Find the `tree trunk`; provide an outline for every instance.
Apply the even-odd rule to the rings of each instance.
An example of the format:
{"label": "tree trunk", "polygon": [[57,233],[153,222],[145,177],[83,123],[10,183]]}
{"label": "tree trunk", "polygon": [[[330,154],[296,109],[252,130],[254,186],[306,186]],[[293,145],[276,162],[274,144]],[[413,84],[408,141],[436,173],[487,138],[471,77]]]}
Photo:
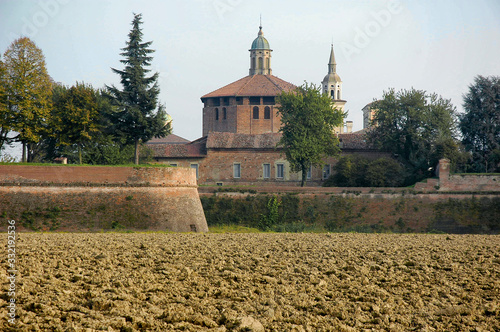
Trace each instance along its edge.
{"label": "tree trunk", "polygon": [[78,151],[79,163],[81,166],[82,162],[82,149],[81,144],[78,144]]}
{"label": "tree trunk", "polygon": [[24,140],[22,143],[22,162],[25,163],[27,162],[26,151],[26,143]]}
{"label": "tree trunk", "polygon": [[134,158],[134,162],[137,166],[139,163],[139,141],[137,138],[135,141],[135,151]]}
{"label": "tree trunk", "polygon": [[307,170],[305,166],[306,165],[302,165],[302,174],[301,187],[304,187],[306,183],[307,175]]}

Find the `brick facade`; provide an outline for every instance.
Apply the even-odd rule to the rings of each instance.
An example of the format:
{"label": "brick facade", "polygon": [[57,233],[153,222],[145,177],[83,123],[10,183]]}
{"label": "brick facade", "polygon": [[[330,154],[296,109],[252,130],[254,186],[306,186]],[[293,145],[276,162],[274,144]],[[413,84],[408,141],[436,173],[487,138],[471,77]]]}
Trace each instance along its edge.
{"label": "brick facade", "polygon": [[[201,203],[197,191],[195,172],[191,169],[179,168],[160,168],[69,166],[40,166],[0,165],[0,211],[9,218],[16,219],[21,227],[44,230],[80,230],[84,228],[90,231],[109,229],[118,224],[130,229],[190,232],[207,232],[208,228]],[[57,211],[57,215],[53,214],[49,223],[46,211]]]}
{"label": "brick facade", "polygon": [[[281,134],[273,133],[254,135],[226,133],[211,133],[201,142],[193,142],[192,145],[203,144],[203,154],[199,155],[188,153],[194,146],[187,144],[173,151],[167,146],[163,147],[166,151],[157,148],[161,146],[155,146],[155,158],[157,162],[170,164],[175,166],[196,168],[198,172],[198,184],[221,184],[298,185],[301,179],[301,174],[293,172],[281,149],[277,149],[276,146]],[[339,135],[342,139],[342,155],[357,154],[372,159],[389,156],[388,154],[380,151],[366,148],[356,134]],[[320,185],[327,176],[332,173],[332,168],[338,159],[331,157],[325,159],[325,164],[319,167],[312,167],[310,176],[307,180],[310,185]]]}

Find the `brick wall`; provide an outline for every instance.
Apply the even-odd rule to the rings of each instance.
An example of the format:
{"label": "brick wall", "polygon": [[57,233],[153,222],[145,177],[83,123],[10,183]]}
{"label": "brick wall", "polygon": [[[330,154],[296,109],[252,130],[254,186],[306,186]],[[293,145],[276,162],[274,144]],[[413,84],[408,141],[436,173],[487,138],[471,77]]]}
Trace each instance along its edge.
{"label": "brick wall", "polygon": [[0,170],[0,214],[17,221],[21,228],[39,230],[95,231],[120,227],[139,230],[157,230],[183,232],[195,231],[200,232],[209,231],[198,194],[194,170],[179,168],[92,167],[1,165]]}
{"label": "brick wall", "polygon": [[[176,159],[174,158],[170,159],[165,163],[174,164],[180,167],[191,167],[191,165],[198,165],[199,174],[198,181],[199,184],[215,184],[220,181],[226,184],[252,184],[275,185],[279,186],[286,185],[297,186],[301,178],[301,174],[292,172],[290,166],[285,157],[279,150],[265,149],[240,150],[230,149],[219,150],[211,149],[205,158]],[[312,176],[307,181],[309,185],[321,185],[323,178],[323,166],[312,168]],[[365,157],[373,159],[390,156],[386,153],[376,151],[352,152],[343,150],[342,155],[357,154],[361,154]],[[263,173],[264,164],[270,164],[270,176],[267,180],[263,178]],[[337,162],[337,158],[330,157],[325,160],[325,164],[329,166],[331,174],[332,170],[332,166]],[[234,164],[240,164],[241,172],[240,178],[234,178]],[[277,169],[278,164],[284,164],[284,174],[283,178],[278,178]]]}
{"label": "brick wall", "polygon": [[158,167],[123,167],[85,166],[39,166],[17,165],[0,165],[0,183],[50,183],[67,184],[76,183],[128,185],[143,185],[147,184],[165,186],[195,186],[197,185],[193,170],[189,169]]}
{"label": "brick wall", "polygon": [[424,191],[463,191],[478,192],[483,191],[500,192],[500,175],[496,174],[450,174],[450,161],[447,159],[440,159],[437,169],[438,177],[437,179],[428,179],[415,185],[415,190]]}
{"label": "brick wall", "polygon": [[[215,106],[209,103],[203,108],[203,136],[207,136],[209,132],[226,132],[250,134],[261,134],[271,132],[278,132],[281,125],[281,121],[280,117],[277,113],[277,109],[275,105],[264,105],[261,97],[261,104],[257,105],[250,105],[248,101],[248,97],[243,98],[243,104],[237,106],[233,96],[231,97],[229,105],[224,105],[223,98],[220,98],[220,106]],[[259,119],[253,119],[253,111],[254,107],[259,107]],[[264,111],[266,107],[270,107],[270,119],[265,119]],[[224,119],[224,107],[226,110],[226,119]],[[216,108],[218,111],[218,120],[216,114]]]}

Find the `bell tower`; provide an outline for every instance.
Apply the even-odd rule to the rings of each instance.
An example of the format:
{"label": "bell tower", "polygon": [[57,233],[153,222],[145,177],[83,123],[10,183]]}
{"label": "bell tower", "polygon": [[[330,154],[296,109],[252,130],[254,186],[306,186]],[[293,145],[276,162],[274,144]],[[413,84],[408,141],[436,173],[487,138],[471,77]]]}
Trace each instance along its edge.
{"label": "bell tower", "polygon": [[322,82],[322,87],[323,93],[327,94],[335,101],[342,100],[342,82],[339,76],[336,71],[337,64],[335,58],[333,45],[332,43],[330,57],[328,65],[328,74],[324,78]]}
{"label": "bell tower", "polygon": [[[331,51],[328,66],[328,74],[324,78],[322,82],[322,89],[323,93],[328,95],[332,100],[332,107],[335,107],[343,112],[345,107],[346,101],[342,99],[342,81],[337,73],[336,69],[337,65],[335,58],[333,43],[331,46]],[[335,132],[340,134],[352,132],[352,122],[348,120],[345,124],[337,128],[335,128]]]}
{"label": "bell tower", "polygon": [[272,75],[272,71],[270,63],[271,61],[271,54],[272,50],[270,49],[269,42],[264,38],[264,34],[262,30],[262,25],[260,25],[259,28],[258,36],[252,43],[250,51],[250,66],[249,75]]}

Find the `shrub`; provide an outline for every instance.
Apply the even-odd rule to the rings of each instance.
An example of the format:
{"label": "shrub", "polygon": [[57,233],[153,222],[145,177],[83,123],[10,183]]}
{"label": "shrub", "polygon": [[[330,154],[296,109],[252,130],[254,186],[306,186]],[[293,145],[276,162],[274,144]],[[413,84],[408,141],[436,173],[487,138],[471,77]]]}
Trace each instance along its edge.
{"label": "shrub", "polygon": [[333,168],[333,174],[324,182],[323,186],[358,187],[394,187],[401,186],[404,182],[405,175],[403,167],[395,160],[388,158],[382,158],[372,161],[360,156],[344,156],[339,159],[337,163]]}

